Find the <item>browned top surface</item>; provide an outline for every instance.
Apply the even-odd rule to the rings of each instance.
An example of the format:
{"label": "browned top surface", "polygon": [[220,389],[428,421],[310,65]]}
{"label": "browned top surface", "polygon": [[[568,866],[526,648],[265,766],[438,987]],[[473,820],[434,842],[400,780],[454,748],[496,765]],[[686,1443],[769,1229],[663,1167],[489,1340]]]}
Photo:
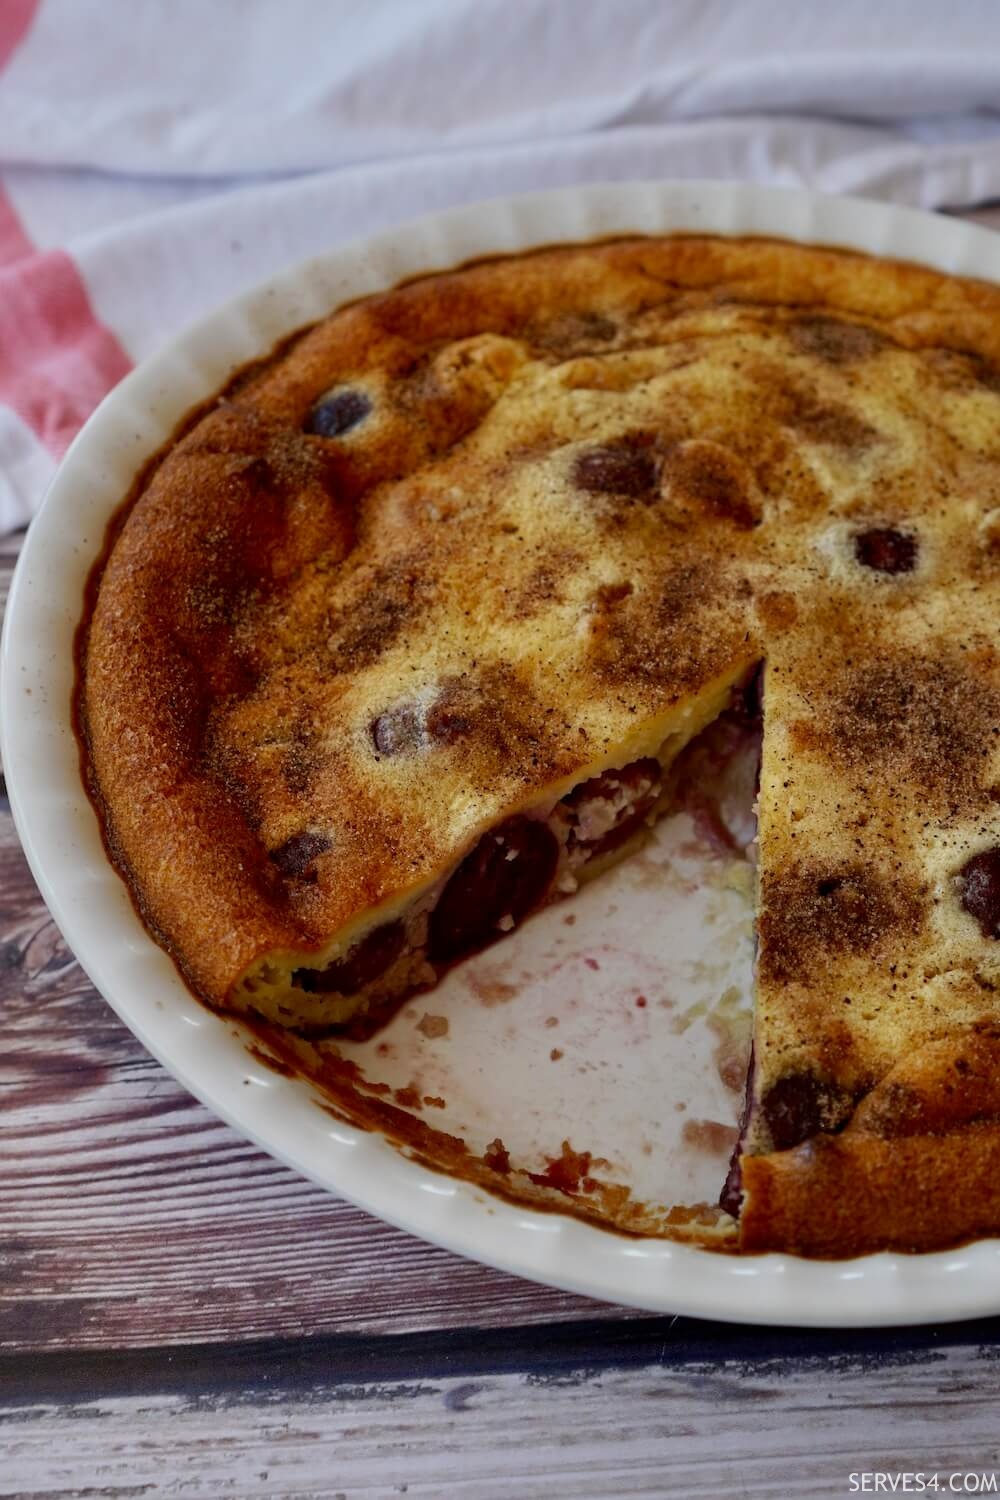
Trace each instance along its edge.
{"label": "browned top surface", "polygon": [[[998,567],[1000,555],[1000,290],[903,266],[777,243],[683,238],[549,251],[424,280],[334,315],[230,393],[168,455],[134,505],[104,571],[86,658],[85,700],[95,771],[117,850],[146,909],[206,996],[219,998],[248,961],[270,946],[313,946],[363,908],[430,877],[494,818],[641,738],[644,725],[744,659],[767,656],[767,725],[761,797],[762,903],[758,1033],[763,1075],[815,1068],[854,1099],[902,1048],[995,1013],[996,946],[956,904],[952,877],[967,855],[998,839]],[[334,386],[368,393],[372,412],[350,431],[328,439],[303,431],[315,402]],[[917,541],[913,569],[888,575],[857,561],[855,537],[892,527]]]}

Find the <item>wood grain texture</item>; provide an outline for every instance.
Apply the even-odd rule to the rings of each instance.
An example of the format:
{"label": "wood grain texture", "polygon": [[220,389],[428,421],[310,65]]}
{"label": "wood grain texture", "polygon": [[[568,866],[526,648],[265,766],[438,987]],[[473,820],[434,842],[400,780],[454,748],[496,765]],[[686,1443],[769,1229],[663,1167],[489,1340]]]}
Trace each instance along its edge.
{"label": "wood grain texture", "polygon": [[0,621],[5,606],[14,567],[23,539],[24,534],[19,532],[0,536]]}
{"label": "wood grain texture", "polygon": [[387,1379],[361,1370],[289,1381],[266,1367],[236,1387],[194,1386],[111,1394],[100,1390],[71,1399],[10,1394],[0,1410],[0,1496],[34,1500],[88,1496],[183,1495],[384,1500],[405,1494],[413,1500],[529,1500],[683,1496],[695,1500],[732,1500],[732,1496],[847,1496],[850,1473],[879,1470],[936,1473],[996,1473],[1000,1465],[997,1422],[1000,1370],[992,1345],[849,1352],[834,1360],[801,1352],[761,1357],[742,1350],[729,1359],[653,1359],[617,1367],[569,1362],[538,1370],[459,1371]]}
{"label": "wood grain texture", "polygon": [[[593,1316],[596,1304],[493,1272],[433,1249],[320,1190],[248,1144],[196,1102],[152,1059],[95,992],[70,954],[33,883],[3,798],[0,814],[0,1350],[117,1347],[361,1330],[381,1332],[463,1325],[506,1325]],[[9,538],[0,545],[0,600],[16,549]]]}

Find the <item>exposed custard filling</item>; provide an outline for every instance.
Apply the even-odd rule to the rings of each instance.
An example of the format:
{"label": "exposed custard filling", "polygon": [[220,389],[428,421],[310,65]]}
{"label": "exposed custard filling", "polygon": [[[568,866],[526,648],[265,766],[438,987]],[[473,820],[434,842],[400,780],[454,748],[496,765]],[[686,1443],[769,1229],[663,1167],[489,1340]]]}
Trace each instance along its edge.
{"label": "exposed custard filling", "polygon": [[463,857],[433,883],[368,915],[368,921],[334,937],[316,953],[269,954],[252,966],[235,987],[233,1006],[309,1034],[350,1027],[366,1031],[381,1023],[406,997],[433,986],[452,965],[501,939],[537,910],[565,898],[635,849],[656,819],[675,805],[672,769],[681,751],[745,691],[746,666],[735,683],[730,673],[694,706],[675,716],[667,734],[661,721],[656,727],[661,737],[652,752],[613,762],[558,794],[513,812],[505,820],[482,833]]}

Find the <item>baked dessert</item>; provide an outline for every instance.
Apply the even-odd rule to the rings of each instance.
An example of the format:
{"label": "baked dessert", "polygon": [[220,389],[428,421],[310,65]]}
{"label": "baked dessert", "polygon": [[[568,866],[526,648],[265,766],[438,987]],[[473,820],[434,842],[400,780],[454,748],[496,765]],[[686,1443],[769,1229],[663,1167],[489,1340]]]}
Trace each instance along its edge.
{"label": "baked dessert", "polygon": [[628,852],[671,798],[676,758],[707,723],[763,692],[755,1044],[740,1147],[723,1194],[744,1248],[841,1255],[886,1245],[915,1250],[1000,1228],[1000,290],[909,266],[779,242],[675,236],[548,250],[419,280],[331,315],[240,376],[143,475],[108,541],[81,634],[79,706],[90,780],[112,853],[150,927],[209,1005],[253,1014],[308,1035],[378,1023],[401,999]]}

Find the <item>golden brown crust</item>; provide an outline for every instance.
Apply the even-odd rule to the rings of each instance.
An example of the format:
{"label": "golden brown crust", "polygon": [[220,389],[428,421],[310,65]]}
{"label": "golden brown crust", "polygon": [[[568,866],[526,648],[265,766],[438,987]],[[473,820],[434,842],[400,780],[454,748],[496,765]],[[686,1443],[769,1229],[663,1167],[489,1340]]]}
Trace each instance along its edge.
{"label": "golden brown crust", "polygon": [[844,1135],[821,1135],[790,1152],[746,1158],[743,1179],[749,1197],[741,1216],[740,1249],[747,1254],[776,1249],[810,1257],[845,1258],[886,1249],[914,1252],[946,1248],[979,1237],[997,1234],[1000,1216],[1000,1125],[991,1122],[957,1129],[947,1135],[898,1141],[855,1140]]}
{"label": "golden brown crust", "polygon": [[[152,923],[206,999],[223,1005],[246,966],[273,950],[314,951],[369,911],[426,886],[495,822],[606,764],[650,753],[651,727],[760,655],[767,659],[765,740],[760,799],[760,946],[755,1094],[746,1146],[744,1244],[854,1245],[821,1185],[856,1179],[871,1243],[933,1242],[879,1174],[893,1150],[926,1155],[919,1179],[927,1195],[942,1192],[956,1151],[993,1164],[992,1126],[979,1119],[903,1142],[860,1131],[860,1111],[905,1056],[1000,1018],[1000,946],[959,902],[956,878],[969,857],[1000,843],[1000,289],[902,265],[768,241],[669,238],[546,251],[424,279],[335,314],[250,373],[170,451],[136,499],[104,568],[86,644],[81,708],[114,853]],[[336,387],[331,433],[307,431],[319,398]],[[956,1193],[956,1217],[941,1225],[943,1241],[974,1222]],[[974,1229],[1000,1228],[1000,1207],[988,1193]],[[807,1197],[814,1239],[801,1227]]]}
{"label": "golden brown crust", "polygon": [[892,1070],[858,1106],[846,1129],[835,1135],[819,1134],[792,1150],[746,1158],[743,1171],[747,1197],[741,1218],[741,1248],[747,1251],[786,1250],[812,1256],[845,1257],[882,1249],[917,1251],[946,1246],[996,1231],[1000,1223],[1000,1035],[992,1028],[925,1046]]}

